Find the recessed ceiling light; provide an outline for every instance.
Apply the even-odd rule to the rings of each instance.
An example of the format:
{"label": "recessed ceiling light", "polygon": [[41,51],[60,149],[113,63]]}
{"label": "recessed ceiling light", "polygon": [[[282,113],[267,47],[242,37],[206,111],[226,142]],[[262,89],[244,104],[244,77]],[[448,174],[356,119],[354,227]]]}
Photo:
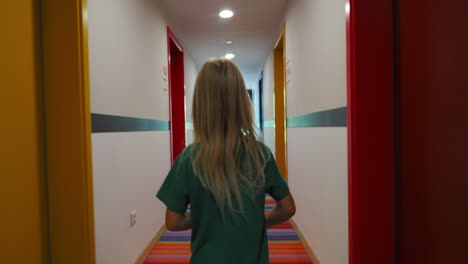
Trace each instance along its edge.
{"label": "recessed ceiling light", "polygon": [[229,18],[233,16],[234,15],[233,11],[232,11],[228,9],[224,9],[226,10],[222,10],[219,14],[220,17],[225,18]]}
{"label": "recessed ceiling light", "polygon": [[228,40],[224,43],[228,44],[232,44],[234,42],[232,40]]}
{"label": "recessed ceiling light", "polygon": [[234,55],[235,54],[229,53],[225,55],[225,58],[230,59],[234,58],[236,56]]}

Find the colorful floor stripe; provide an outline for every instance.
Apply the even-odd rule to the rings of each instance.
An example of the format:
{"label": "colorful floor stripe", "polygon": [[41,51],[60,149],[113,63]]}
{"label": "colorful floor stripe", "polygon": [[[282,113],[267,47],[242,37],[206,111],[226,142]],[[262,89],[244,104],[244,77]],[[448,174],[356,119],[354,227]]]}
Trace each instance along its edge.
{"label": "colorful floor stripe", "polygon": [[[290,222],[286,222],[282,224],[274,226],[268,229],[268,239],[270,259],[270,264],[313,264],[296,232]],[[188,264],[191,256],[190,247],[191,232],[176,232],[166,231],[146,259],[144,264],[166,264],[170,263],[179,264]],[[272,209],[276,202],[268,195],[266,201],[265,210],[268,211]]]}

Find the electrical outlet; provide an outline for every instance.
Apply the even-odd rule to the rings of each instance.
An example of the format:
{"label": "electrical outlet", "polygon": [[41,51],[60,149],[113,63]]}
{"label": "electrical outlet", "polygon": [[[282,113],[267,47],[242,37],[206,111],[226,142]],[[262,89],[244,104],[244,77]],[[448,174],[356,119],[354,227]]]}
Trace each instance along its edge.
{"label": "electrical outlet", "polygon": [[136,223],[136,210],[133,210],[130,214],[130,222],[131,226],[134,226]]}

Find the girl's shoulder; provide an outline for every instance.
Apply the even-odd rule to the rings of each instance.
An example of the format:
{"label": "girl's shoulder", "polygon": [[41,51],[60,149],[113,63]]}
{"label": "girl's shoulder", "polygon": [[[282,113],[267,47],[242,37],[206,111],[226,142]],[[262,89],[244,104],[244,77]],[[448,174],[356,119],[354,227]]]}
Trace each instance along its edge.
{"label": "girl's shoulder", "polygon": [[256,140],[259,147],[259,149],[262,154],[264,161],[267,162],[270,160],[273,155],[270,149],[266,144],[261,141]]}
{"label": "girl's shoulder", "polygon": [[184,148],[179,155],[181,158],[185,160],[185,159],[190,158],[190,157],[193,153],[196,148],[193,144],[190,144]]}
{"label": "girl's shoulder", "polygon": [[261,141],[257,140],[257,143],[261,151],[265,153],[265,154],[269,152],[271,152],[269,147],[264,143]]}
{"label": "girl's shoulder", "polygon": [[185,162],[189,162],[191,163],[196,156],[199,150],[200,146],[196,143],[192,144],[190,144],[184,148],[180,154],[180,158]]}

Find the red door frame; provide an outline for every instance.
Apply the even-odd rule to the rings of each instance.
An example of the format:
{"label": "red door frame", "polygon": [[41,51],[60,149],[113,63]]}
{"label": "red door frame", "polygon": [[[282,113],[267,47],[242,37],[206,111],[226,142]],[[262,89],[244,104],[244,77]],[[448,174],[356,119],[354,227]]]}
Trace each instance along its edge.
{"label": "red door frame", "polygon": [[349,173],[349,264],[394,264],[395,258],[395,216],[394,165],[394,125],[393,102],[394,83],[393,68],[393,0],[346,0],[347,54],[348,84],[348,151]]}
{"label": "red door frame", "polygon": [[167,30],[168,67],[169,104],[170,127],[171,153],[171,166],[178,155],[186,147],[185,138],[185,102],[184,67],[184,51],[182,46],[168,25]]}

